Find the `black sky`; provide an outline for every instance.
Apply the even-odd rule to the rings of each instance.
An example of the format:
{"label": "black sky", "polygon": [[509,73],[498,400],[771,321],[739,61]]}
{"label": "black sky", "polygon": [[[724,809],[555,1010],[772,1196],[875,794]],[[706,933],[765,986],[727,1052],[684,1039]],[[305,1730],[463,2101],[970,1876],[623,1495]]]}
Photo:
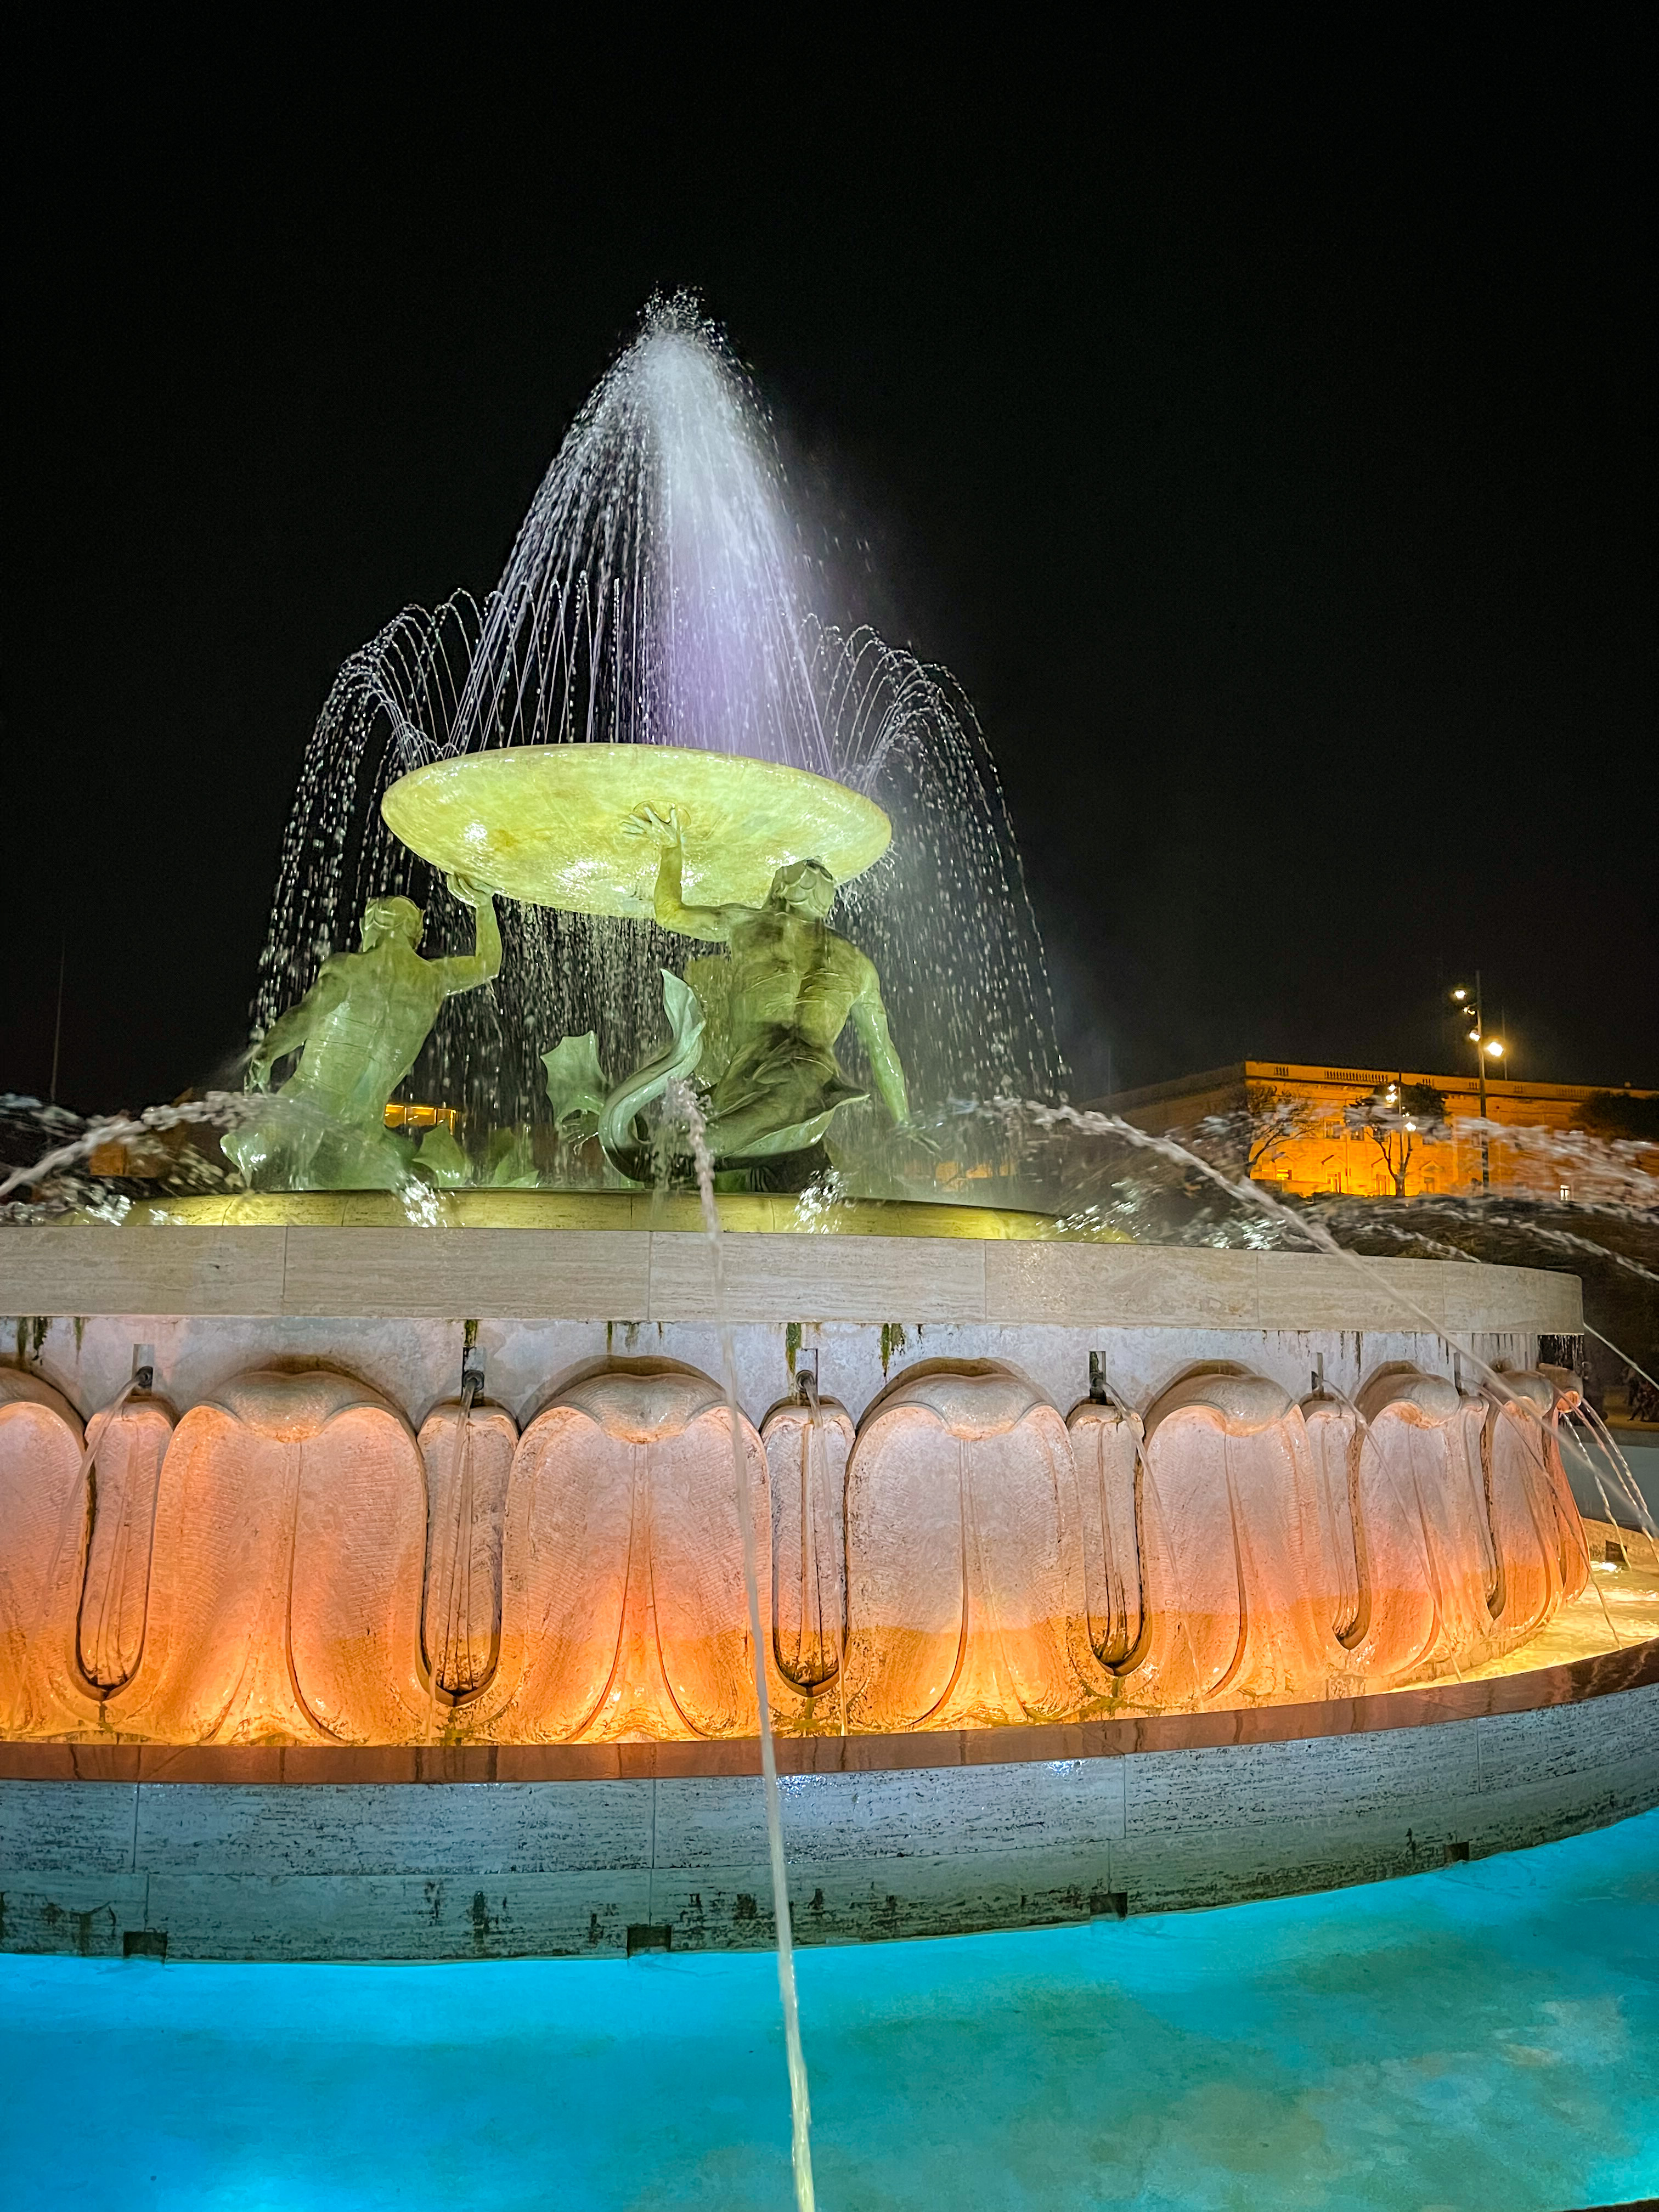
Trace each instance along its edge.
{"label": "black sky", "polygon": [[259,49],[97,46],[19,49],[9,80],[1,700],[6,811],[0,1089],[46,1090],[60,943],[67,948],[60,1097],[85,1109],[140,1105],[209,1079],[240,1046],[283,822],[307,732],[338,663],[402,605],[489,587],[563,428],[655,285],[696,285],[756,372],[799,482],[840,538],[850,603],[963,679],[1000,762],[1053,968],[1078,1093],[1168,1076],[1243,1055],[1444,1066],[1439,993],[1478,961],[1522,1076],[1659,1084],[1654,878],[1654,303],[1649,183],[1652,69],[1638,16],[1603,11],[1522,46],[1513,14],[1309,47],[1310,18],[1158,17],[1158,31],[963,58],[842,27],[789,52],[658,42],[645,15],[611,36],[525,46],[517,17],[482,18],[459,46],[310,49],[301,17]]}

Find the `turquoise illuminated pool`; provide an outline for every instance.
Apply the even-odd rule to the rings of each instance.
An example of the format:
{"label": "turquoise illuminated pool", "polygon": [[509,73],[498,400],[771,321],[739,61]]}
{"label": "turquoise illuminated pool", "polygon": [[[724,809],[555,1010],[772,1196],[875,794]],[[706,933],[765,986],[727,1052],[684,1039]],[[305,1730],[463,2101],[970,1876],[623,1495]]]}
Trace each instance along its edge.
{"label": "turquoise illuminated pool", "polygon": [[[801,1954],[802,2006],[823,2212],[1095,2207],[1566,2208],[1659,2191],[1659,1813],[1579,1839],[1366,1889],[1122,1923]],[[724,1954],[605,1965],[535,1962],[422,1967],[164,1966],[0,1957],[0,2200],[13,2212],[50,2207],[364,2207],[592,2208],[788,2208],[787,2102],[771,1957]]]}

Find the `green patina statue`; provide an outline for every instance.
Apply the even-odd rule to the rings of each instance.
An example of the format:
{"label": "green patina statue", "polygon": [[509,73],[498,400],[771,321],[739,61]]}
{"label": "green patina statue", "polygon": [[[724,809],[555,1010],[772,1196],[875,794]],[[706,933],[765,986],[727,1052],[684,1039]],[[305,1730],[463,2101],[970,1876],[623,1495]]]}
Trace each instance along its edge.
{"label": "green patina statue", "polygon": [[477,912],[474,953],[428,961],[417,953],[425,917],[410,900],[398,896],[374,900],[364,910],[359,951],[331,955],[307,996],[274,1022],[252,1054],[246,1075],[249,1090],[266,1091],[277,1062],[297,1050],[300,1065],[273,1098],[272,1109],[221,1140],[252,1189],[394,1188],[409,1176],[410,1155],[385,1129],[386,1104],[413,1066],[447,997],[489,982],[501,969],[501,945],[491,897],[457,874],[447,879],[451,895]]}
{"label": "green patina statue", "polygon": [[891,1041],[876,969],[866,957],[826,923],[837,887],[823,863],[809,859],[777,870],[764,906],[688,907],[682,899],[683,851],[678,821],[644,809],[635,817],[639,832],[659,842],[660,855],[653,904],[658,924],[679,934],[731,945],[730,960],[692,962],[687,976],[724,1048],[722,1066],[709,1066],[707,1039],[702,1073],[709,1085],[707,1133],[714,1158],[734,1161],[805,1149],[821,1138],[836,1109],[868,1096],[844,1079],[834,1048],[850,1018],[868,1054],[876,1089],[895,1124],[909,1119],[904,1074]]}
{"label": "green patina statue", "polygon": [[[836,1044],[850,1018],[866,1050],[878,1093],[896,1125],[908,1123],[905,1078],[890,1034],[876,969],[865,955],[827,925],[836,883],[821,862],[804,860],[777,870],[765,905],[688,906],[683,898],[683,850],[678,821],[645,808],[633,817],[634,834],[654,839],[660,851],[653,908],[662,927],[705,941],[730,944],[730,956],[690,962],[684,983],[665,974],[664,991],[673,1033],[669,1048],[609,1093],[599,1118],[599,1134],[611,1164],[637,1179],[651,1171],[634,1118],[672,1079],[698,1073],[710,1152],[718,1167],[764,1170],[767,1164],[814,1152],[837,1109],[869,1095],[847,1080],[836,1060]],[[589,1040],[566,1040],[546,1058],[556,1112],[591,1109],[596,1067]]]}

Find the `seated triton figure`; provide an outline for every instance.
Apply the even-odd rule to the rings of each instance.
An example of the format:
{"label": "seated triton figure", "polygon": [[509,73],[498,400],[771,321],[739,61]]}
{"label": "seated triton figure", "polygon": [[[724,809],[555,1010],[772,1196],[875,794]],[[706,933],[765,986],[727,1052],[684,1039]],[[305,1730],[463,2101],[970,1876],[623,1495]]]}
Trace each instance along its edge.
{"label": "seated triton figure", "polygon": [[826,925],[836,884],[822,863],[810,859],[777,870],[765,906],[687,907],[682,897],[683,852],[678,819],[665,821],[647,807],[635,817],[637,833],[658,840],[661,855],[654,894],[654,918],[666,930],[731,946],[731,958],[693,961],[687,975],[721,1049],[703,1052],[708,1141],[715,1163],[731,1167],[808,1151],[821,1140],[836,1109],[868,1096],[846,1080],[835,1057],[836,1043],[850,1017],[868,1054],[876,1088],[895,1124],[908,1124],[909,1109],[904,1074],[890,1037],[876,969],[866,955]]}
{"label": "seated triton figure", "polygon": [[248,1088],[265,1091],[277,1061],[299,1050],[299,1066],[278,1092],[271,1111],[222,1140],[252,1188],[394,1188],[408,1177],[407,1157],[385,1130],[386,1103],[412,1068],[447,997],[491,981],[501,965],[501,944],[491,896],[458,875],[449,877],[450,894],[477,912],[475,952],[427,961],[416,952],[425,918],[413,902],[400,896],[374,900],[364,909],[359,952],[331,955],[305,999],[278,1018],[256,1048],[248,1068]]}

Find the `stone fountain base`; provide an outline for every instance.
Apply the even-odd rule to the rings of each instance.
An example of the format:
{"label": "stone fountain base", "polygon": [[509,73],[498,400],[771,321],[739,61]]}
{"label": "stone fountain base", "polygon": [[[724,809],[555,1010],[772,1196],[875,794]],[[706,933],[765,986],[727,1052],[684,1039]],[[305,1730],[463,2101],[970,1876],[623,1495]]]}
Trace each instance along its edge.
{"label": "stone fountain base", "polygon": [[[210,1957],[447,1957],[769,1942],[753,1699],[707,1245],[680,1230],[327,1227],[306,1224],[7,1231],[0,1249],[21,1360],[0,1383],[0,1513],[7,1521],[9,1655],[0,1673],[0,1945]],[[986,1238],[729,1235],[725,1267],[763,1571],[798,1937],[852,1941],[1206,1904],[1407,1871],[1612,1820],[1659,1799],[1658,1695],[1643,1651],[1474,1684],[1377,1693],[1525,1646],[1588,1565],[1540,1383],[1533,1413],[1459,1394],[1442,1331],[1518,1370],[1581,1325],[1576,1281],[1520,1270]],[[99,1429],[90,1485],[78,1425],[114,1401],[143,1345],[155,1384]],[[461,1449],[458,1394],[465,1353],[485,1379]],[[824,1405],[813,1429],[794,1385],[811,1364]]]}

